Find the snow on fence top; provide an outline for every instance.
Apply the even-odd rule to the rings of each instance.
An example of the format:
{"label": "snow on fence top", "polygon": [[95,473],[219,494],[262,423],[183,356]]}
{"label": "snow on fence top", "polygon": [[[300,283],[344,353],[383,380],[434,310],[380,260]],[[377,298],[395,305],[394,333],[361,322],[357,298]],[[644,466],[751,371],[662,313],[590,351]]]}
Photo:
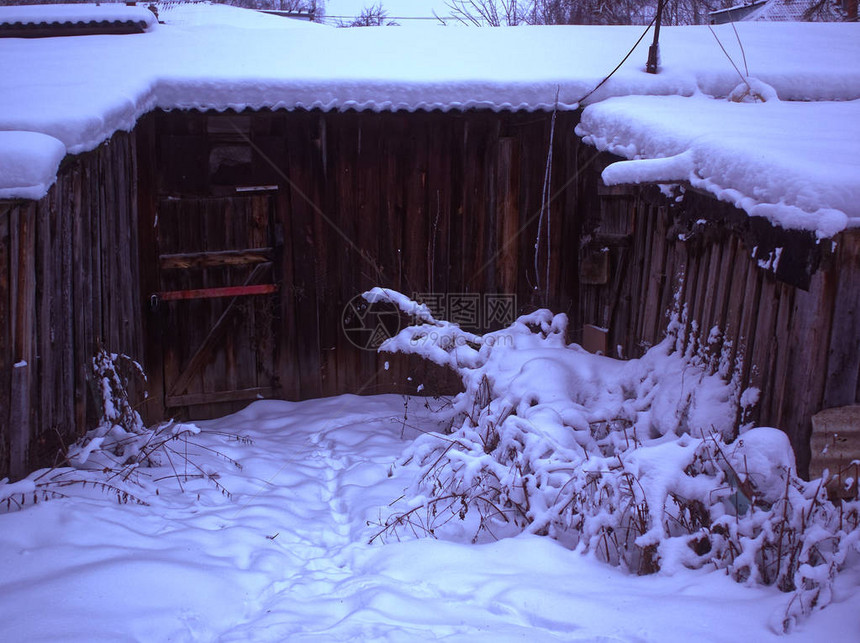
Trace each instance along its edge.
{"label": "snow on fence top", "polygon": [[[207,22],[204,8],[196,7],[193,21],[181,10],[161,10],[162,26],[145,34],[36,39],[0,39],[0,130],[38,131],[60,140],[71,155],[93,149],[117,130],[131,130],[139,117],[155,108],[237,109],[286,108],[413,110],[484,108],[499,110],[573,109],[624,57],[642,33],[643,27],[566,26],[501,28],[442,28],[418,32],[394,27],[354,29],[294,28],[297,21],[281,18],[225,25],[222,16]],[[860,99],[860,26],[853,24],[743,24],[737,26],[751,74],[775,88],[781,100],[823,101]],[[738,85],[738,75],[706,27],[672,27],[661,30],[661,69],[658,75],[644,73],[649,34],[616,74],[586,101],[592,103],[624,95],[691,96],[699,93],[724,98]],[[733,56],[740,52],[730,25],[715,28]]]}
{"label": "snow on fence top", "polygon": [[138,23],[145,29],[150,29],[157,24],[154,14],[145,7],[127,6],[122,3],[93,4],[83,3],[63,5],[51,4],[42,5],[0,6],[0,26],[31,25],[73,25],[107,23]]}
{"label": "snow on fence top", "polygon": [[641,183],[688,183],[738,207],[752,215],[764,217],[785,228],[812,230],[822,237],[831,237],[850,225],[860,223],[860,100],[841,102],[791,102],[777,101],[740,103],[698,95],[693,97],[661,97],[633,96],[613,98],[586,108],[576,132],[593,146],[633,160],[612,164],[602,173],[606,184]]}

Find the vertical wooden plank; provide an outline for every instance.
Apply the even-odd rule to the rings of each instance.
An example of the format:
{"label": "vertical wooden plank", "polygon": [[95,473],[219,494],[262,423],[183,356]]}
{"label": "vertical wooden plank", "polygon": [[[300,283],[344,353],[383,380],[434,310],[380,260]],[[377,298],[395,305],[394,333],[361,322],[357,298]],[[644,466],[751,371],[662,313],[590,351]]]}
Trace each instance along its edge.
{"label": "vertical wooden plank", "polygon": [[686,334],[686,343],[685,348],[691,352],[696,350],[701,330],[698,317],[699,305],[698,307],[702,278],[703,250],[696,241],[686,243],[690,257],[687,284],[684,301],[687,307]]}
{"label": "vertical wooden plank", "polygon": [[860,230],[852,229],[842,233],[838,241],[835,272],[836,285],[833,303],[833,317],[828,352],[825,389],[823,403],[824,408],[853,404],[858,401],[858,390],[860,390],[860,342],[857,335],[860,330]]}
{"label": "vertical wooden plank", "polygon": [[832,274],[818,272],[813,276],[808,293],[795,288],[793,322],[789,337],[789,354],[786,367],[791,375],[784,399],[781,415],[782,425],[788,433],[797,456],[798,471],[802,475],[806,475],[809,459],[809,439],[811,432],[811,416],[815,411],[820,410],[826,377],[829,340],[833,309],[828,303],[833,300],[833,294],[836,284]]}
{"label": "vertical wooden plank", "polygon": [[719,248],[713,244],[707,243],[702,254],[699,269],[699,275],[697,291],[696,318],[699,323],[699,348],[703,355],[707,346],[707,339],[712,326],[711,319],[707,312],[711,298],[709,294],[713,278],[712,267],[715,257],[719,255]]}
{"label": "vertical wooden plank", "polygon": [[[137,159],[136,164],[137,247],[136,252],[139,269],[138,289],[139,295],[139,306],[142,314],[143,354],[143,366],[148,377],[146,403],[139,409],[146,423],[154,423],[162,421],[164,413],[164,366],[162,348],[162,336],[167,310],[164,304],[154,306],[150,296],[159,291],[158,236],[158,210],[156,164],[156,116],[142,117],[135,130]],[[90,288],[85,282],[84,289]]]}
{"label": "vertical wooden plank", "polygon": [[645,240],[644,253],[642,257],[641,267],[643,278],[643,287],[642,292],[644,303],[643,311],[640,317],[640,326],[637,333],[641,340],[651,345],[658,341],[656,336],[657,332],[659,311],[658,306],[659,277],[652,268],[652,258],[656,265],[662,265],[660,258],[663,240],[662,235],[656,233],[657,227],[656,217],[648,216],[642,228]]}
{"label": "vertical wooden plank", "polygon": [[[10,223],[13,206],[0,203],[0,346],[8,347],[12,346],[12,308],[10,298],[10,278],[12,274],[10,244]],[[12,399],[11,395],[13,354],[7,347],[0,352],[0,479],[9,473],[9,429],[11,425],[10,416]]]}
{"label": "vertical wooden plank", "polygon": [[277,199],[277,217],[280,224],[280,230],[276,232],[279,255],[280,278],[281,288],[279,294],[280,318],[280,345],[278,351],[278,376],[281,395],[285,400],[300,400],[300,376],[298,366],[296,312],[294,304],[295,283],[293,269],[294,261],[292,241],[292,230],[289,203],[289,186],[284,182],[280,184]]}
{"label": "vertical wooden plank", "polygon": [[496,181],[497,193],[496,200],[498,204],[497,235],[499,250],[499,255],[497,260],[499,285],[499,291],[505,293],[515,293],[517,284],[518,260],[515,243],[509,244],[505,241],[514,239],[519,227],[519,214],[517,205],[519,200],[519,151],[516,140],[511,137],[505,137],[498,140],[498,160]]}
{"label": "vertical wooden plank", "polygon": [[74,294],[75,283],[72,257],[73,249],[73,222],[76,215],[72,207],[75,184],[70,172],[64,176],[61,210],[58,216],[61,271],[59,299],[60,304],[58,324],[61,337],[59,349],[61,366],[61,391],[59,401],[63,426],[64,442],[72,442],[77,436],[77,426],[75,412],[75,371],[74,356],[76,307],[74,303]]}
{"label": "vertical wooden plank", "polygon": [[667,208],[661,207],[653,207],[658,224],[655,232],[663,242],[663,255],[662,284],[659,308],[660,319],[657,329],[656,339],[663,339],[668,327],[672,310],[675,305],[675,291],[678,286],[677,273],[677,240],[669,239],[669,231],[672,224],[672,218]]}
{"label": "vertical wooden plank", "polygon": [[578,303],[580,295],[579,270],[581,239],[581,230],[578,212],[578,204],[583,179],[578,175],[579,169],[577,158],[580,146],[580,139],[571,132],[578,121],[578,114],[565,114],[565,127],[563,132],[565,168],[564,175],[573,181],[564,193],[563,221],[561,235],[565,245],[562,286],[565,305],[563,311],[569,315],[571,329],[581,328],[582,324]]}
{"label": "vertical wooden plank", "polygon": [[795,289],[785,284],[778,284],[778,309],[774,337],[773,374],[766,395],[766,400],[762,402],[761,414],[758,420],[774,427],[784,426],[781,414],[785,407],[784,402],[786,392],[791,375],[787,367],[790,349],[790,333],[793,326],[794,296]]}
{"label": "vertical wooden plank", "polygon": [[710,311],[712,307],[714,282],[714,275],[716,271],[716,264],[719,260],[719,246],[707,242],[700,260],[696,310],[695,316],[699,325],[699,333],[697,351],[706,363],[709,358],[709,348],[708,339],[713,325],[713,321]]}
{"label": "vertical wooden plank", "polygon": [[[729,329],[728,316],[728,308],[731,289],[731,279],[733,272],[737,242],[732,236],[727,236],[720,245],[720,252],[722,260],[718,271],[715,275],[716,285],[713,296],[714,300],[712,312],[713,324],[720,327],[721,337],[719,344],[714,347],[717,356],[721,355],[727,338]],[[719,367],[718,361],[714,366]]]}
{"label": "vertical wooden plank", "polygon": [[53,241],[53,227],[54,213],[51,205],[56,189],[52,189],[50,194],[37,205],[35,252],[36,271],[34,288],[37,290],[35,314],[35,346],[37,359],[32,366],[35,375],[33,391],[42,402],[33,409],[34,419],[31,436],[31,445],[37,439],[43,427],[52,423],[54,419],[57,392],[55,386],[56,365],[54,361],[52,312],[56,294],[55,273],[56,245]]}
{"label": "vertical wooden plank", "polygon": [[719,326],[719,308],[716,295],[718,291],[721,272],[721,268],[725,258],[725,244],[716,242],[711,245],[710,260],[707,269],[707,282],[704,297],[702,315],[702,323],[706,326],[706,333],[715,326]]}
{"label": "vertical wooden plank", "polygon": [[447,267],[451,260],[449,242],[451,207],[451,177],[452,131],[451,118],[440,118],[436,114],[432,120],[428,120],[428,126],[432,128],[432,134],[429,138],[427,194],[427,235],[428,239],[427,258],[428,292],[446,292],[448,288],[448,272]]}
{"label": "vertical wooden plank", "polygon": [[36,204],[31,204],[18,211],[15,233],[15,289],[14,293],[15,321],[13,341],[14,366],[12,376],[12,396],[13,405],[10,415],[10,473],[13,478],[19,478],[26,474],[29,468],[29,449],[32,436],[32,374],[35,367],[34,334],[36,295]]}
{"label": "vertical wooden plank", "polygon": [[309,199],[313,202],[313,176],[311,172],[313,160],[312,143],[310,132],[313,125],[311,115],[297,112],[293,126],[287,128],[287,150],[289,175],[295,186],[290,192],[290,207],[294,265],[293,269],[296,285],[294,301],[297,327],[303,338],[297,343],[300,375],[300,390],[303,398],[318,397],[322,391],[318,307],[318,299],[316,291],[317,273],[315,261],[314,212]]}
{"label": "vertical wooden plank", "polygon": [[[363,292],[361,275],[371,268],[367,258],[356,250],[358,241],[358,226],[368,226],[377,230],[377,220],[386,216],[384,211],[374,212],[372,206],[365,205],[365,214],[370,220],[360,217],[357,211],[358,176],[375,170],[364,165],[359,166],[358,136],[353,129],[351,136],[339,115],[320,114],[318,118],[320,147],[323,152],[323,184],[321,190],[324,197],[323,206],[335,222],[343,236],[338,235],[330,249],[333,259],[339,268],[329,275],[327,285],[334,296],[333,318],[328,322],[332,324],[333,352],[337,392],[357,392],[367,383],[362,373],[361,350],[352,344],[342,328],[342,318],[346,306]],[[362,137],[362,146],[383,145],[383,142],[369,137]],[[385,247],[385,242],[381,239],[378,244]]]}
{"label": "vertical wooden plank", "polygon": [[[773,361],[772,357],[776,351],[775,330],[779,303],[776,284],[772,275],[759,270],[761,283],[757,314],[754,324],[755,341],[752,351],[749,355],[750,374],[747,385],[756,387],[761,391],[771,389],[776,375],[773,371]],[[761,416],[761,410],[764,400],[760,399],[759,407],[750,420],[756,419]]]}
{"label": "vertical wooden plank", "polygon": [[29,470],[29,449],[31,429],[30,414],[30,373],[31,369],[28,362],[21,360],[13,364],[11,380],[13,398],[9,420],[10,424],[10,462],[9,473],[13,481],[24,477]]}
{"label": "vertical wooden plank", "polygon": [[[400,113],[379,114],[382,129],[380,136],[382,140],[380,178],[384,194],[381,198],[381,215],[378,220],[380,228],[379,260],[388,282],[396,289],[410,296],[425,291],[420,285],[412,283],[409,267],[406,263],[408,236],[410,228],[415,222],[410,220],[406,180],[410,168],[404,164],[409,138],[409,118]],[[387,386],[390,391],[400,390],[402,383],[410,376],[408,359],[383,354],[375,365],[373,374],[367,372],[366,358],[361,350],[353,348],[351,357],[360,376],[357,383],[362,392],[373,391],[375,386]],[[355,283],[355,293],[361,290],[360,284]],[[387,361],[389,365],[388,371],[383,367]],[[435,270],[436,265],[430,262]]]}
{"label": "vertical wooden plank", "polygon": [[736,248],[734,266],[730,281],[731,286],[728,296],[727,315],[725,336],[727,341],[731,342],[731,350],[726,352],[729,360],[729,368],[726,375],[732,378],[737,364],[736,360],[742,339],[741,332],[742,325],[741,321],[743,309],[747,274],[749,270],[749,259],[747,250],[740,241],[736,241]]}
{"label": "vertical wooden plank", "polygon": [[[340,211],[342,219],[355,218],[348,230],[342,229],[360,249],[360,255],[353,251],[348,256],[358,264],[360,277],[356,284],[354,297],[374,286],[386,287],[393,283],[393,269],[386,271],[380,260],[380,251],[387,251],[388,245],[382,240],[380,226],[385,217],[380,211],[381,189],[379,180],[380,150],[380,122],[376,115],[361,113],[346,121],[348,128],[343,134],[352,141],[350,146],[353,172],[349,175],[355,201]],[[377,384],[377,356],[375,352],[364,350],[359,355],[361,375],[358,379],[363,392],[376,391],[372,388]],[[331,290],[336,293],[337,276],[331,275]],[[333,328],[331,335],[340,334],[340,328]],[[336,319],[342,308],[332,311]],[[419,226],[424,222],[419,219],[413,223]],[[426,258],[426,247],[420,258]],[[336,348],[336,344],[330,340],[332,346]],[[338,391],[332,386],[332,392]]]}
{"label": "vertical wooden plank", "polygon": [[757,339],[755,322],[758,316],[758,309],[761,290],[762,272],[754,262],[748,259],[747,264],[748,268],[746,278],[746,282],[739,333],[740,340],[736,355],[742,355],[741,373],[738,381],[742,390],[749,385],[753,353]]}

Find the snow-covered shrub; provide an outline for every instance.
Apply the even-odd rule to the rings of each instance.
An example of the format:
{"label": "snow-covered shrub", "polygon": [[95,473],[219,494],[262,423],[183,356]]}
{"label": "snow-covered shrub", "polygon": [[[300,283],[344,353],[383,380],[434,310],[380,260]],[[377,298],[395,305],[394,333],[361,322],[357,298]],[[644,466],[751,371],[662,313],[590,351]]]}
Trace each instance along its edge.
{"label": "snow-covered shrub", "polygon": [[793,453],[784,432],[765,427],[747,428],[736,438],[734,425],[741,396],[713,364],[684,351],[673,333],[639,359],[625,362],[591,354],[566,342],[567,318],[542,309],[520,318],[509,328],[479,337],[432,317],[428,309],[393,291],[374,289],[364,295],[371,301],[389,300],[417,321],[381,346],[381,351],[413,353],[457,371],[466,390],[455,399],[449,432],[424,434],[409,447],[402,463],[417,467],[416,480],[372,539],[412,534],[480,541],[524,532],[545,535],[639,574],[712,566],[725,570],[740,582],[772,584],[796,594],[782,624],[787,628],[797,614],[828,602],[831,579],[852,552],[860,551],[857,502],[835,506],[827,500],[822,481],[804,482],[795,474]]}
{"label": "snow-covered shrub", "polygon": [[[18,509],[28,504],[65,496],[68,487],[93,488],[113,497],[120,503],[146,504],[127,483],[138,482],[140,471],[166,467],[170,470],[158,479],[173,479],[180,487],[191,478],[205,479],[228,498],[232,495],[218,480],[219,474],[212,467],[201,465],[196,456],[202,450],[220,457],[239,469],[243,468],[240,463],[222,453],[196,443],[193,438],[201,432],[195,424],[170,421],[147,428],[129,398],[127,378],[122,375],[122,366],[126,365],[145,381],[146,377],[140,365],[126,355],[110,353],[101,346],[92,362],[95,385],[100,401],[102,416],[97,426],[65,450],[64,465],[35,472],[23,480],[11,483],[6,479],[0,480],[0,510]],[[245,443],[249,441],[245,436],[227,436]]]}
{"label": "snow-covered shrub", "polygon": [[66,460],[75,468],[97,469],[119,466],[141,461],[147,444],[151,438],[140,416],[129,398],[127,378],[123,376],[123,366],[128,367],[145,381],[146,377],[141,366],[134,360],[123,354],[110,353],[101,345],[92,361],[95,387],[99,398],[102,415],[97,427],[67,449]]}

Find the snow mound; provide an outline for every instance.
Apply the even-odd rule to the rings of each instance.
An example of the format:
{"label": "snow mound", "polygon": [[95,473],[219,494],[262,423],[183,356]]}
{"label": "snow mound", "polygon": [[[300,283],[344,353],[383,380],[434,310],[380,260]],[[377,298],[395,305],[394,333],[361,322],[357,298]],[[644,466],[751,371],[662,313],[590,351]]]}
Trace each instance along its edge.
{"label": "snow mound", "polygon": [[0,199],[11,198],[39,199],[46,195],[49,188],[55,182],[58,168],[67,151],[62,142],[50,136],[36,132],[0,131]]}
{"label": "snow mound", "polygon": [[733,102],[766,102],[779,100],[776,90],[771,86],[755,78],[747,78],[729,94],[728,99]]}
{"label": "snow mound", "polygon": [[784,493],[786,482],[791,475],[796,475],[796,462],[795,455],[786,434],[778,429],[769,427],[755,427],[741,433],[740,437],[731,446],[727,453],[727,457],[734,470],[740,477],[742,482],[748,481],[764,500],[773,503]]}

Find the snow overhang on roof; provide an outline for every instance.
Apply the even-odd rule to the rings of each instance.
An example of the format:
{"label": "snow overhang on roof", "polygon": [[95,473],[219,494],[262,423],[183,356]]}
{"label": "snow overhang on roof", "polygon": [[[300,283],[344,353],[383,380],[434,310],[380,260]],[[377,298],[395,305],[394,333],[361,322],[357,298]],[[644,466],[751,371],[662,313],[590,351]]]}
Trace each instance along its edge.
{"label": "snow overhang on roof", "polygon": [[87,4],[6,6],[0,7],[0,38],[39,38],[65,36],[104,35],[116,35],[142,33],[153,28],[157,23],[155,15],[145,7],[129,6],[118,3],[110,4]]}
{"label": "snow overhang on roof", "polygon": [[841,102],[785,102],[774,99],[763,102],[740,103],[698,95],[693,97],[661,97],[633,96],[614,98],[585,108],[577,133],[595,147],[631,159],[609,165],[602,174],[607,185],[632,184],[685,184],[707,192],[753,216],[762,217],[783,228],[813,231],[821,238],[834,236],[850,225],[860,224],[860,100]]}

